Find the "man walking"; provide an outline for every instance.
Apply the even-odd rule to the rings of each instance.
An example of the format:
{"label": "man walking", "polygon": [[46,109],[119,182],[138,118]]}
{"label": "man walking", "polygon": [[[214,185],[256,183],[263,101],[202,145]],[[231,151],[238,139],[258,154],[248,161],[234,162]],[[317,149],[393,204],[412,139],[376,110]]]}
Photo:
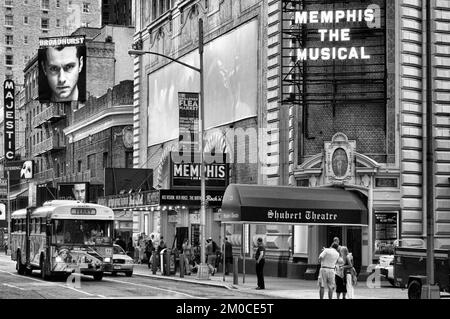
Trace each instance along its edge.
{"label": "man walking", "polygon": [[265,289],[264,279],[263,268],[264,270],[265,258],[265,248],[263,244],[263,240],[260,236],[257,240],[257,243],[258,247],[255,255],[256,263],[257,284],[258,287],[256,289],[258,290]]}
{"label": "man walking", "polygon": [[230,270],[230,266],[233,262],[232,244],[229,242],[227,237],[225,237],[224,242],[224,246],[223,250],[225,253],[225,261],[224,259],[225,267],[225,275],[228,275]]}
{"label": "man walking", "polygon": [[319,262],[321,263],[321,267],[319,271],[319,275],[318,280],[319,287],[320,299],[323,299],[324,295],[324,290],[326,286],[328,290],[328,295],[329,299],[332,299],[333,294],[335,287],[335,266],[338,259],[340,255],[337,250],[339,245],[334,241],[331,248],[324,248],[322,252],[319,256]]}

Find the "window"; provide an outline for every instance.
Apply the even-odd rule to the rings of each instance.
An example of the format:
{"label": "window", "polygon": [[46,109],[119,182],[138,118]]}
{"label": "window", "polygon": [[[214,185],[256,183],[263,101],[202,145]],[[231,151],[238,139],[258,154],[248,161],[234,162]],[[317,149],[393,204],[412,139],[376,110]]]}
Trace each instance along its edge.
{"label": "window", "polygon": [[44,29],[49,29],[49,19],[47,18],[41,18],[41,28]]}
{"label": "window", "polygon": [[44,10],[49,10],[49,0],[41,0],[41,8]]}
{"label": "window", "polygon": [[5,41],[6,45],[13,45],[13,35],[6,35],[5,37]]}
{"label": "window", "polygon": [[13,0],[5,0],[5,6],[12,6],[13,4]]}
{"label": "window", "polygon": [[125,168],[133,168],[133,151],[126,151],[125,154]]}
{"label": "window", "polygon": [[108,152],[104,152],[103,155],[103,168],[107,168],[108,166]]}
{"label": "window", "polygon": [[72,8],[72,2],[73,1],[69,0],[68,5],[68,10],[71,10]]}
{"label": "window", "polygon": [[23,24],[24,23],[26,26],[29,22],[28,16],[24,16]]}
{"label": "window", "polygon": [[77,167],[77,172],[81,172],[82,168],[82,161],[80,160],[78,160]]}
{"label": "window", "polygon": [[13,55],[5,55],[5,65],[12,65],[14,64]]}
{"label": "window", "polygon": [[87,160],[87,169],[91,171],[91,176],[94,177],[96,176],[95,158],[95,154],[90,154],[92,155],[88,155]]}
{"label": "window", "polygon": [[90,11],[90,4],[85,2],[83,4],[83,13],[89,13]]}
{"label": "window", "polygon": [[13,15],[5,15],[5,25],[9,26],[13,26]]}
{"label": "window", "polygon": [[24,4],[27,5],[28,4],[28,0],[24,0]]}
{"label": "window", "polygon": [[24,35],[24,44],[28,44],[28,36],[26,35]]}
{"label": "window", "polygon": [[56,3],[56,7],[59,8],[60,8],[60,0],[57,0]]}
{"label": "window", "polygon": [[60,27],[60,19],[56,19],[56,27]]}

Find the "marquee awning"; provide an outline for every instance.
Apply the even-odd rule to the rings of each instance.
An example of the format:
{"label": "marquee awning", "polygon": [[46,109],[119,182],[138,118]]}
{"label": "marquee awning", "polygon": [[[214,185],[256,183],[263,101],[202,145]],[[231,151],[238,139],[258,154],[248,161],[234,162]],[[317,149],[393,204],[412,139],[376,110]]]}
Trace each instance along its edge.
{"label": "marquee awning", "polygon": [[362,199],[354,192],[335,187],[319,188],[310,188],[279,186],[247,185],[238,184],[230,184],[224,193],[221,210],[222,222],[231,223],[271,223],[341,225],[368,226],[368,210]]}

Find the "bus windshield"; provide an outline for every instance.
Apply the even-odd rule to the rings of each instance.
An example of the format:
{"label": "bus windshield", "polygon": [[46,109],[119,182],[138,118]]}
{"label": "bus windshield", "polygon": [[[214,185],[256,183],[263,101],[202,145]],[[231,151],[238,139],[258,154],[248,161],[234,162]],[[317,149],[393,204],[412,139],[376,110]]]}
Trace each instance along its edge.
{"label": "bus windshield", "polygon": [[112,244],[112,232],[113,222],[104,220],[54,220],[54,224],[53,243],[60,244],[90,245],[95,245]]}

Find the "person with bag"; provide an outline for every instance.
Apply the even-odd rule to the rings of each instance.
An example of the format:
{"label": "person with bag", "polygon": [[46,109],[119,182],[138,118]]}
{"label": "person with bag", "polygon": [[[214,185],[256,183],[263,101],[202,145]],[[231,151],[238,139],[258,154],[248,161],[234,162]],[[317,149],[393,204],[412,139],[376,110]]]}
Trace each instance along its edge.
{"label": "person with bag", "polygon": [[192,248],[189,242],[189,240],[190,239],[186,238],[182,245],[182,249],[184,257],[185,269],[185,274],[187,275],[191,275],[191,268],[192,252]]}
{"label": "person with bag", "polygon": [[[348,249],[346,246],[342,246],[341,249],[341,254],[344,261],[343,269],[344,271],[344,282],[346,286],[347,295],[348,299],[353,299],[354,297],[354,286],[356,283],[354,281],[356,277],[356,271],[353,265],[353,257],[351,253],[349,253]],[[346,296],[344,293],[344,300]]]}

